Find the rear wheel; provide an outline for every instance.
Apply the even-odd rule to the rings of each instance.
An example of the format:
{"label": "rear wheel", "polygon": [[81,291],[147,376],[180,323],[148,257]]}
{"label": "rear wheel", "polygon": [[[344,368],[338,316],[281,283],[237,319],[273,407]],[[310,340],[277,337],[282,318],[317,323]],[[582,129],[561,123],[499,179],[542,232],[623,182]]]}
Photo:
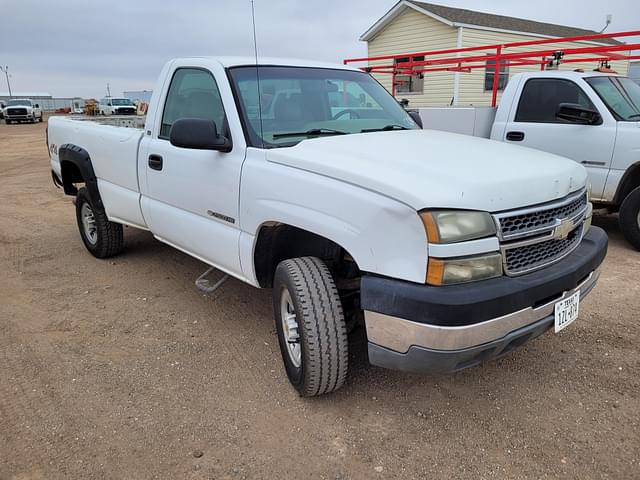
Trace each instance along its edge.
{"label": "rear wheel", "polygon": [[345,380],[348,368],[348,354],[347,331],[340,298],[332,277],[327,267],[322,260],[314,257],[301,257],[282,261],[277,267],[274,278],[273,301],[279,345],[289,380],[302,396],[316,396],[334,391],[341,387]]}
{"label": "rear wheel", "polygon": [[619,221],[622,232],[628,242],[638,250],[640,250],[640,187],[637,187],[628,194],[621,205],[619,215]]}
{"label": "rear wheel", "polygon": [[43,113],[42,111],[39,117],[38,121],[41,123],[43,122]]}
{"label": "rear wheel", "polygon": [[8,125],[9,125],[13,122],[11,120],[7,119],[5,119],[5,123]]}
{"label": "rear wheel", "polygon": [[76,210],[77,222],[81,237],[85,246],[90,253],[98,258],[105,258],[116,255],[122,251],[123,245],[123,227],[121,224],[110,222],[107,218],[106,212],[92,202],[87,190],[83,187],[78,192],[76,199]]}

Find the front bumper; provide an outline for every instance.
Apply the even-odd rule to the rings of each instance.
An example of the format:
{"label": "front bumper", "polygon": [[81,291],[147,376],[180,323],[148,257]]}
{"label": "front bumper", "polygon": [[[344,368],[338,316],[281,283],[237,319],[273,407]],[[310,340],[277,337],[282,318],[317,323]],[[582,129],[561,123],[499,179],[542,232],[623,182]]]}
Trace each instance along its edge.
{"label": "front bumper", "polygon": [[123,108],[116,108],[114,112],[114,114],[119,115],[132,115],[136,114],[136,109],[133,107],[125,107]]}
{"label": "front bumper", "polygon": [[369,344],[369,359],[372,364],[393,369],[422,372],[428,371],[449,372],[460,370],[500,356],[545,332],[554,324],[554,307],[557,302],[580,290],[582,299],[594,287],[599,276],[599,267],[607,252],[607,236],[599,227],[592,227],[577,249],[565,259],[542,270],[518,277],[502,277],[475,283],[442,287],[434,287],[367,275],[362,280],[361,295]]}
{"label": "front bumper", "polygon": [[35,118],[33,114],[28,114],[22,115],[12,114],[10,115],[6,115],[5,118],[9,120],[31,120]]}

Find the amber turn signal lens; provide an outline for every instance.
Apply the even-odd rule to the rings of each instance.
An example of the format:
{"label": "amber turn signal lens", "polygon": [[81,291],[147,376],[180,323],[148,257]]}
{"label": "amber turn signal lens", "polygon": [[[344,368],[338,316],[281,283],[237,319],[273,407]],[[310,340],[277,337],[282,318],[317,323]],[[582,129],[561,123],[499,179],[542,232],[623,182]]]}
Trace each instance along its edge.
{"label": "amber turn signal lens", "polygon": [[420,213],[420,216],[424,225],[424,227],[427,233],[428,241],[432,243],[439,243],[440,239],[439,231],[436,222],[432,213],[427,211]]}
{"label": "amber turn signal lens", "polygon": [[433,258],[429,258],[426,283],[431,285],[435,285],[437,286],[442,285],[444,275],[445,267],[445,262],[441,260]]}

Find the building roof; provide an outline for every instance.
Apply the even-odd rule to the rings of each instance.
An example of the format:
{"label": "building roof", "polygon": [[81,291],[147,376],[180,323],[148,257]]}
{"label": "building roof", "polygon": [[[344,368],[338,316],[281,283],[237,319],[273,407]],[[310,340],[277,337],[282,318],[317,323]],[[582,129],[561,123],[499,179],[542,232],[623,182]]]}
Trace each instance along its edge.
{"label": "building roof", "polygon": [[[52,98],[51,94],[47,92],[35,92],[13,91],[11,96],[19,99],[38,98]],[[4,92],[0,92],[0,97],[9,97],[8,91]]]}
{"label": "building roof", "polygon": [[[361,40],[368,40],[372,38],[385,26],[406,8],[411,8],[454,27],[464,26],[471,27],[479,27],[491,30],[502,31],[548,37],[567,37],[589,35],[594,35],[599,33],[591,30],[518,18],[444,6],[415,0],[401,0],[384,16],[366,32],[361,36]],[[593,43],[614,44],[622,44],[618,40],[610,39],[601,39]]]}

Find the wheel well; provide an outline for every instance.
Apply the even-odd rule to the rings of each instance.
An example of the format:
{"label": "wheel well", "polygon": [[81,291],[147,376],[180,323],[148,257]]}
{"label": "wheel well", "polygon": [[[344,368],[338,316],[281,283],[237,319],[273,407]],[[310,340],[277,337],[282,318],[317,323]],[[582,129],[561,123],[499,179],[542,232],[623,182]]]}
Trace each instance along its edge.
{"label": "wheel well", "polygon": [[325,261],[330,270],[339,289],[343,287],[348,288],[353,281],[359,281],[360,273],[355,261],[347,251],[335,242],[319,235],[290,225],[278,223],[264,224],[259,231],[254,252],[254,263],[256,276],[261,287],[268,288],[272,287],[274,273],[278,264],[285,259],[307,256],[315,256]]}
{"label": "wheel well", "polygon": [[638,162],[629,167],[623,177],[618,188],[615,198],[614,203],[619,206],[624,200],[630,192],[640,185],[640,162]]}
{"label": "wheel well", "polygon": [[65,194],[70,195],[76,195],[78,191],[77,188],[74,184],[77,183],[84,183],[85,181],[81,172],[78,166],[74,163],[70,161],[61,161],[61,172],[63,187]]}

